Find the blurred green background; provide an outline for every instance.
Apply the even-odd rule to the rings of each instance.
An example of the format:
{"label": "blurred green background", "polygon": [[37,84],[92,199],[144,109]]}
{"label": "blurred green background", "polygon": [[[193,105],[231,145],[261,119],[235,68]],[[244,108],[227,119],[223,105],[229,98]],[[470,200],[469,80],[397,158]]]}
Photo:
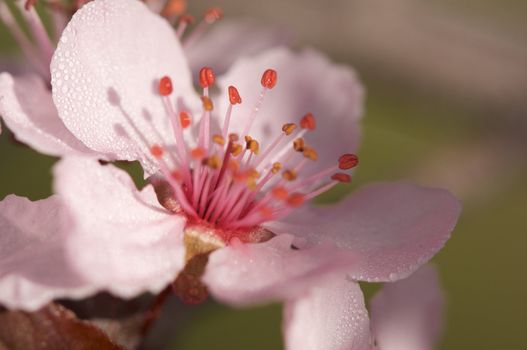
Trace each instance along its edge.
{"label": "blurred green background", "polygon": [[[350,190],[368,182],[382,180],[411,179],[421,184],[448,188],[462,200],[464,210],[452,239],[434,260],[439,268],[448,303],[446,331],[440,348],[445,350],[478,349],[524,349],[527,326],[527,283],[526,268],[527,225],[525,219],[527,210],[527,2],[519,0],[462,0],[454,1],[376,0],[366,1],[340,0],[328,2],[302,0],[254,2],[235,0],[190,2],[188,11],[197,15],[210,5],[221,6],[229,18],[250,16],[265,23],[284,25],[295,34],[297,47],[312,46],[325,52],[336,61],[352,65],[358,70],[367,89],[367,105],[363,124],[364,140],[360,152],[361,163]],[[193,309],[176,305],[168,309],[183,314],[162,333],[172,338],[173,349],[281,349],[281,312],[279,304],[243,310],[235,310],[210,302]],[[0,199],[11,192],[34,199],[43,198],[51,193],[50,167],[56,161],[15,143],[5,131],[0,137]],[[12,52],[13,43],[2,26],[0,34],[2,52]],[[370,297],[376,286],[365,286],[366,294]]]}

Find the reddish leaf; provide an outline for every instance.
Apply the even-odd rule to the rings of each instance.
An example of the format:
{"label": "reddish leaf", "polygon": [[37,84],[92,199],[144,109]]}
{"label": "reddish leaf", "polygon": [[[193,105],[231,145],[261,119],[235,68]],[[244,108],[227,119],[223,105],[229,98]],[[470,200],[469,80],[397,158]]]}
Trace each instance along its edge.
{"label": "reddish leaf", "polygon": [[50,304],[36,312],[31,313],[19,311],[8,311],[0,312],[0,349],[62,350],[74,349],[79,350],[88,350],[92,349],[103,350],[123,350],[125,349],[113,343],[104,332],[88,321],[79,320],[71,311],[57,304]]}

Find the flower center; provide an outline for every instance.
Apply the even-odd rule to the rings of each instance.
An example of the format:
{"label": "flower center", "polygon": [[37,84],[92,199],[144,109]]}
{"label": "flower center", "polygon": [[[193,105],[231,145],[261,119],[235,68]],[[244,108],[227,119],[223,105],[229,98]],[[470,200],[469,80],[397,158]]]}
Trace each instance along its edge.
{"label": "flower center", "polygon": [[158,88],[173,129],[176,142],[175,151],[169,152],[165,146],[157,144],[151,145],[150,150],[176,201],[178,210],[189,218],[189,222],[212,227],[216,235],[227,243],[235,237],[243,241],[256,241],[251,236],[263,222],[277,220],[286,216],[294,209],[338,184],[350,182],[351,176],[341,171],[351,169],[357,165],[359,159],[353,154],[344,154],[331,166],[307,177],[302,175],[302,170],[308,162],[315,162],[318,158],[317,151],[306,143],[303,135],[316,129],[316,118],[310,113],[305,114],[298,123],[287,123],[282,125],[280,133],[264,147],[249,134],[267,93],[276,86],[278,79],[277,72],[272,69],[265,70],[261,79],[261,89],[241,134],[229,133],[232,110],[243,101],[234,85],[228,87],[229,104],[225,114],[221,132],[211,135],[211,113],[213,109],[213,102],[209,95],[209,88],[215,83],[215,75],[211,68],[205,67],[199,72],[199,83],[202,88],[202,115],[199,125],[199,133],[195,147],[189,147],[184,140],[184,131],[192,125],[192,118],[189,111],[176,111],[169,97],[173,91],[171,79],[166,76],[160,79]]}

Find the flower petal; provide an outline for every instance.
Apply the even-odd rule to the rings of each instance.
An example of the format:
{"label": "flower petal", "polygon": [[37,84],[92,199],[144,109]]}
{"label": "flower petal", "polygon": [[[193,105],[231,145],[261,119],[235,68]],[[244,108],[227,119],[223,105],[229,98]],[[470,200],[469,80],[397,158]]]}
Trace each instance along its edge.
{"label": "flower petal", "polygon": [[286,346],[286,350],[371,350],[371,340],[368,315],[364,302],[364,298],[358,283],[346,280],[342,274],[333,274],[313,288],[307,291],[304,296],[286,303],[284,313],[284,329]]}
{"label": "flower petal", "polygon": [[459,202],[447,190],[425,188],[406,183],[382,183],[368,186],[354,193],[351,197],[337,204],[301,209],[296,211],[281,223],[271,223],[270,227],[275,233],[288,232],[315,242],[332,241],[339,247],[361,255],[361,259],[350,274],[354,279],[370,281],[391,281],[406,277],[427,261],[441,249],[450,236],[459,216],[461,208]]}
{"label": "flower petal", "polygon": [[55,168],[55,191],[61,195],[77,224],[76,233],[68,242],[68,250],[72,262],[83,276],[94,283],[102,289],[106,289],[121,297],[131,297],[145,291],[158,292],[175,278],[184,265],[183,229],[185,221],[181,216],[171,215],[158,204],[153,188],[149,185],[139,192],[127,173],[111,165],[101,166],[96,160],[74,157],[63,159]]}
{"label": "flower petal", "polygon": [[86,4],[75,14],[62,35],[51,64],[53,97],[60,116],[68,128],[89,147],[102,153],[112,153],[120,159],[140,160],[150,174],[156,169],[150,162],[149,148],[153,143],[168,144],[173,140],[170,125],[157,89],[157,81],[166,74],[172,78],[174,95],[188,103],[195,102],[190,72],[180,44],[168,22],[149,11],[143,3],[133,0],[96,0]]}
{"label": "flower petal", "polygon": [[8,127],[16,136],[18,140],[27,144],[41,153],[56,156],[79,153],[93,153],[70,132],[59,118],[50,93],[41,78],[35,75],[27,75],[15,78],[7,73],[1,73],[0,78],[0,114]]}
{"label": "flower petal", "polygon": [[9,308],[22,309],[29,311],[34,311],[54,299],[67,296],[72,297],[83,297],[92,292],[91,286],[73,269],[68,260],[64,245],[68,235],[67,229],[71,229],[72,224],[58,195],[43,200],[32,202],[25,198],[10,195],[0,202],[0,303]]}
{"label": "flower petal", "polygon": [[184,47],[185,52],[192,70],[196,76],[202,67],[209,66],[213,68],[216,74],[222,74],[238,59],[245,56],[251,56],[263,52],[267,49],[286,44],[291,41],[291,36],[287,29],[276,26],[265,26],[252,20],[236,20],[222,19],[211,28],[200,38],[188,46]]}
{"label": "flower petal", "polygon": [[252,244],[233,244],[211,253],[203,279],[212,295],[223,302],[233,305],[243,305],[266,302],[272,300],[280,300],[293,297],[304,291],[305,287],[329,272],[339,272],[343,274],[358,259],[354,256],[339,253],[335,248],[328,246],[309,247],[299,250],[293,247],[293,236],[285,234],[276,237],[264,243]]}
{"label": "flower petal", "polygon": [[203,280],[208,287],[212,295],[223,302],[238,306],[290,298],[304,291],[306,287],[329,272],[348,270],[357,258],[345,254],[341,254],[333,247],[326,245],[316,246],[298,250],[292,247],[294,236],[285,234],[276,237],[267,242],[255,244],[233,244],[214,252],[210,255]]}
{"label": "flower petal", "polygon": [[[319,159],[312,168],[324,167],[328,164],[335,164],[339,155],[346,152],[353,152],[358,146],[360,139],[360,132],[358,123],[362,113],[363,103],[363,89],[352,69],[331,63],[328,58],[313,50],[305,50],[300,53],[294,53],[284,48],[275,48],[257,56],[239,60],[233,66],[218,82],[223,96],[227,96],[227,86],[232,85],[238,88],[243,104],[235,106],[232,118],[233,129],[238,132],[242,132],[255,105],[262,88],[260,81],[263,72],[269,68],[276,69],[278,76],[277,84],[273,89],[267,92],[254,124],[249,133],[254,139],[271,141],[280,133],[283,124],[293,122],[298,123],[307,112],[313,113],[317,121],[317,128],[305,136],[307,144],[316,149],[319,155]],[[228,99],[225,97],[220,100],[223,105],[219,110],[225,110]],[[263,148],[269,143],[265,142]]]}
{"label": "flower petal", "polygon": [[383,288],[371,301],[372,330],[380,350],[430,350],[434,349],[442,330],[444,300],[441,291],[436,270],[430,266],[424,266],[408,278],[394,283],[386,284]]}

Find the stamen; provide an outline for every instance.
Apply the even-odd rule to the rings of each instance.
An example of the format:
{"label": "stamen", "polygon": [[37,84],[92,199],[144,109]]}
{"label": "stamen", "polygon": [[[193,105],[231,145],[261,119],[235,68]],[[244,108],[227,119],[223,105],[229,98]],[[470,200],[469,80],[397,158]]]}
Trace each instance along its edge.
{"label": "stamen", "polygon": [[277,199],[281,200],[285,200],[288,198],[289,194],[285,187],[279,186],[280,187],[276,187],[271,190],[272,195]]}
{"label": "stamen", "polygon": [[164,151],[162,147],[158,145],[152,145],[150,149],[151,154],[155,157],[158,158],[162,157],[164,153]]}
{"label": "stamen", "polygon": [[313,115],[314,114],[308,113],[301,119],[300,124],[303,129],[311,130],[315,130],[316,128],[316,121]]}
{"label": "stamen", "polygon": [[216,134],[212,137],[213,142],[221,146],[224,146],[225,144],[225,140],[222,135]]}
{"label": "stamen", "polygon": [[282,178],[287,181],[293,181],[297,179],[297,174],[295,170],[291,169],[286,169],[282,174]]}
{"label": "stamen", "polygon": [[180,40],[183,36],[188,25],[194,22],[194,18],[192,16],[188,15],[184,15],[179,18],[176,31],[176,34]]}
{"label": "stamen", "polygon": [[303,194],[299,193],[292,193],[287,199],[287,203],[292,207],[296,207],[294,208],[301,206],[305,201],[305,197]]}
{"label": "stamen", "polygon": [[188,128],[191,124],[192,120],[188,113],[184,111],[181,111],[179,115],[180,120],[180,124],[183,129],[184,129]]}
{"label": "stamen", "polygon": [[277,80],[277,72],[272,69],[268,69],[262,74],[261,84],[263,88],[260,93],[246,125],[242,134],[243,135],[247,135],[261,107],[266,91],[273,88],[276,84]]}
{"label": "stamen", "polygon": [[231,105],[240,104],[241,104],[242,100],[239,94],[237,89],[233,86],[229,86],[228,89],[229,98]]}
{"label": "stamen", "polygon": [[275,70],[271,69],[267,69],[263,74],[262,76],[261,83],[264,88],[271,89],[276,85],[277,81],[277,73]]}
{"label": "stamen", "polygon": [[202,96],[201,98],[203,107],[205,111],[209,112],[213,110],[213,104],[212,100],[208,97],[206,96]]}
{"label": "stamen", "polygon": [[199,77],[200,86],[205,89],[213,85],[215,81],[215,76],[213,70],[209,67],[205,67],[200,70]]}
{"label": "stamen", "polygon": [[169,96],[173,91],[173,86],[170,77],[166,76],[165,76],[160,79],[160,80],[158,89],[161,96]]}
{"label": "stamen", "polygon": [[315,149],[309,147],[305,147],[303,153],[304,157],[305,157],[311,160],[315,161],[318,159],[318,155]]}
{"label": "stamen", "polygon": [[293,141],[293,149],[298,152],[302,152],[304,151],[305,143],[304,139],[302,138],[298,138]]}
{"label": "stamen", "polygon": [[204,20],[209,24],[211,24],[218,20],[220,20],[223,16],[223,12],[220,8],[216,7],[212,7],[212,8],[207,9],[204,15]]}
{"label": "stamen", "polygon": [[204,158],[206,154],[206,152],[203,148],[199,147],[197,147],[191,150],[191,157],[198,160]]}
{"label": "stamen", "polygon": [[350,183],[351,181],[351,176],[347,174],[343,173],[337,173],[333,175],[332,175],[331,179],[343,183]]}
{"label": "stamen", "polygon": [[358,157],[354,154],[345,154],[340,157],[338,161],[339,163],[339,168],[343,170],[347,170],[357,166],[358,162]]}
{"label": "stamen", "polygon": [[174,17],[178,16],[184,13],[186,10],[187,5],[186,0],[167,0],[160,14],[164,17],[170,19]]}

